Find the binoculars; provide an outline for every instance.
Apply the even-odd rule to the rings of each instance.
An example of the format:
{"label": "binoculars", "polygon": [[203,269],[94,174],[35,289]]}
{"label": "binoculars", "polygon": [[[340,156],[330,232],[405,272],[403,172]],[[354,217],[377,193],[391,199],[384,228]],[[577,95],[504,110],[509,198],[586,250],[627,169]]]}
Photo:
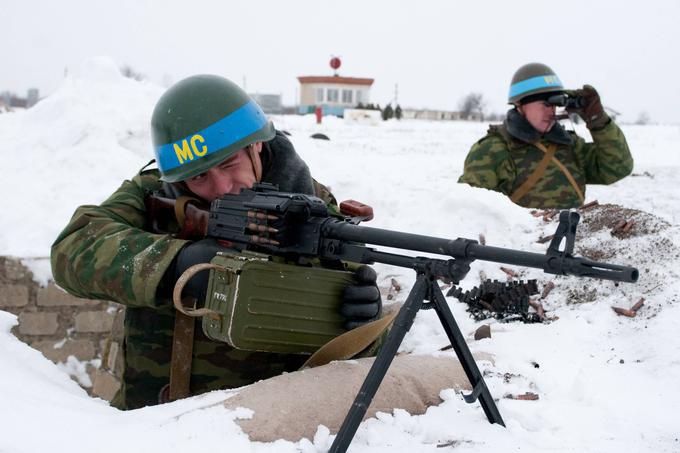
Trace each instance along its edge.
{"label": "binoculars", "polygon": [[566,109],[570,109],[579,110],[584,108],[586,104],[586,100],[581,96],[571,96],[565,93],[561,93],[548,97],[546,102],[549,104],[560,107],[565,107]]}

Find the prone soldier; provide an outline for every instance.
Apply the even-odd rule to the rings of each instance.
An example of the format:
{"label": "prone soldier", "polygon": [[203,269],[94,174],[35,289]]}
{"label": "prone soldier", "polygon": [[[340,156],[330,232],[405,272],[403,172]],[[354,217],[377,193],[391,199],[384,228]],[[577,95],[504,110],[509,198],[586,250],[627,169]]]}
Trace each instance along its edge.
{"label": "prone soldier", "polygon": [[[299,368],[307,357],[303,355],[237,349],[226,343],[210,340],[192,319],[188,327],[195,334],[179,337],[179,315],[173,306],[172,293],[176,280],[194,264],[208,262],[226,247],[210,238],[193,241],[177,238],[181,221],[161,221],[154,218],[144,201],[153,193],[172,199],[190,199],[194,202],[207,204],[225,194],[235,194],[260,182],[275,184],[280,190],[319,196],[334,210],[336,202],[330,191],[313,179],[307,166],[284,135],[275,129],[259,107],[241,88],[224,78],[211,75],[196,75],[180,81],[165,92],[156,104],[151,121],[152,136],[158,169],[142,170],[130,180],[124,181],[121,187],[99,206],[80,206],[52,246],[51,261],[54,279],[63,288],[76,296],[114,301],[126,305],[124,341],[124,367],[122,385],[111,404],[121,409],[133,409],[171,400],[171,368],[188,368],[188,394],[194,395],[217,389],[234,388]],[[381,301],[374,270],[366,265],[356,268],[356,275],[338,296],[338,306],[348,331],[375,319],[381,312]],[[184,294],[200,302],[205,299],[208,275],[201,271],[184,288]],[[179,363],[173,358],[175,350],[190,351],[189,360]],[[304,297],[315,298],[312,288],[296,288]],[[164,224],[167,231],[156,231],[159,224]],[[238,256],[240,250],[228,249]]]}

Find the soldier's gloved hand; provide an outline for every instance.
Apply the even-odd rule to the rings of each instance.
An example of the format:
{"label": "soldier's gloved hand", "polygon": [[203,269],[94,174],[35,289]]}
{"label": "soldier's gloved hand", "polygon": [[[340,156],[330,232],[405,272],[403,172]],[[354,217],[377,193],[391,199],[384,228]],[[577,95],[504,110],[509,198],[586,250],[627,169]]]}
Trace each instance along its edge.
{"label": "soldier's gloved hand", "polygon": [[379,318],[382,310],[382,303],[380,293],[376,283],[377,276],[374,269],[366,265],[362,265],[356,270],[355,274],[358,281],[357,284],[346,286],[343,293],[343,300],[340,309],[340,313],[348,319],[344,325],[345,329],[350,330],[375,320]]}
{"label": "soldier's gloved hand", "polygon": [[[188,268],[196,264],[203,263],[209,263],[218,251],[223,251],[227,249],[212,238],[206,238],[195,242],[192,242],[184,246],[176,256],[172,264],[168,269],[164,278],[168,278],[168,283],[171,295],[176,281]],[[182,297],[194,297],[202,304],[205,298],[209,279],[209,270],[204,270],[194,275],[186,284],[182,292]]]}
{"label": "soldier's gloved hand", "polygon": [[573,91],[573,95],[584,98],[585,106],[581,109],[568,109],[569,112],[577,113],[585,122],[589,129],[599,129],[605,126],[610,120],[601,103],[600,97],[595,88],[589,85],[584,85],[582,89]]}

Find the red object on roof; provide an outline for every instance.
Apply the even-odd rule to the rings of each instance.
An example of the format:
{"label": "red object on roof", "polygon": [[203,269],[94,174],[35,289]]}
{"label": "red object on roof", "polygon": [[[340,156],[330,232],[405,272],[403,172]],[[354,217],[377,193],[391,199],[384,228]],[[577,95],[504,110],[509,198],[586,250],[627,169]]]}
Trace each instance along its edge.
{"label": "red object on roof", "polygon": [[302,84],[320,83],[331,84],[339,84],[358,85],[371,86],[375,80],[371,78],[356,78],[352,77],[332,76],[301,76],[297,80]]}
{"label": "red object on roof", "polygon": [[336,57],[333,57],[330,61],[330,65],[332,69],[336,70],[341,66],[341,62],[340,58]]}

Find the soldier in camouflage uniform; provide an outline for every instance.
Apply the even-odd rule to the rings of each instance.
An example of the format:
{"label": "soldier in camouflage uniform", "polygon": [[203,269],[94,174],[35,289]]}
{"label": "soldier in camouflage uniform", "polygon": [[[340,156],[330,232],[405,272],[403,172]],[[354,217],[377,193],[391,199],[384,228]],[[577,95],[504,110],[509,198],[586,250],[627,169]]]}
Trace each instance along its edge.
{"label": "soldier in camouflage uniform", "polygon": [[[281,191],[316,195],[333,205],[335,201],[329,191],[315,181],[287,138],[276,130],[257,104],[232,82],[217,76],[193,76],[174,85],[158,101],[152,117],[153,140],[159,169],[142,170],[99,206],[81,206],[52,246],[51,260],[54,279],[60,286],[76,296],[114,301],[126,305],[124,344],[124,370],[121,388],[111,404],[121,409],[132,409],[158,403],[161,391],[169,381],[175,309],[171,300],[172,289],[178,276],[193,264],[209,261],[222,248],[211,238],[193,242],[178,239],[170,234],[150,233],[151,219],[144,202],[147,195],[156,192],[171,198],[187,195],[209,202],[225,193],[235,193],[260,181],[277,184]],[[240,387],[284,372],[298,370],[307,356],[244,351],[207,338],[196,323],[190,381],[190,394],[197,394],[216,389]],[[350,329],[377,318],[382,308],[374,270],[364,265],[356,284],[346,286],[340,310],[347,319],[346,328]],[[182,293],[203,301],[208,279],[207,272],[201,272],[191,279]]]}
{"label": "soldier in camouflage uniform", "polygon": [[[518,205],[530,208],[574,208],[583,204],[587,184],[612,184],[631,173],[633,166],[633,160],[621,129],[606,114],[595,89],[587,84],[581,90],[565,91],[559,79],[549,67],[538,63],[531,63],[521,67],[515,74],[510,86],[509,103],[515,106],[509,111],[503,124],[491,125],[486,136],[473,145],[465,161],[463,174],[457,182],[502,192]],[[576,113],[584,120],[594,140],[590,144],[570,130],[566,131],[555,119],[555,99],[578,99],[582,104],[575,107],[567,104],[567,112]]]}

